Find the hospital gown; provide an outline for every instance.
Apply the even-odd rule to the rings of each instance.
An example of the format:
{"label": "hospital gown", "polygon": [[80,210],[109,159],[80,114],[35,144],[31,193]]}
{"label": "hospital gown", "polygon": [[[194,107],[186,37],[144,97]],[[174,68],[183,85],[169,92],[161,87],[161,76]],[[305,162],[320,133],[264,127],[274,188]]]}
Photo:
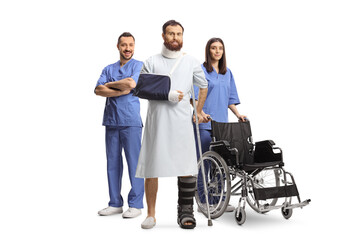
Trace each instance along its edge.
{"label": "hospital gown", "polygon": [[[179,103],[174,103],[169,101],[149,100],[148,105],[148,109],[142,144],[137,168],[136,177],[149,178],[179,176],[187,176],[197,174],[197,160],[195,144],[195,139],[192,124],[192,116],[193,112],[190,103],[190,95],[192,83],[196,85],[200,88],[207,88],[207,82],[200,64],[196,59],[188,55],[184,55],[171,77],[171,90],[181,90],[184,94],[184,98]],[[175,63],[177,58],[167,58],[160,54],[158,54],[145,61],[143,66],[142,73],[168,74]]]}

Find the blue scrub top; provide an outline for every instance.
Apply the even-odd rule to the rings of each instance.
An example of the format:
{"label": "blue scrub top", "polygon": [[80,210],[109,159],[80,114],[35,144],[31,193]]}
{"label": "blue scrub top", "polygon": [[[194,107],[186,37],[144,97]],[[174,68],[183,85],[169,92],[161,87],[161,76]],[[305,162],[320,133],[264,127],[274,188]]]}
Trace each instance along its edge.
{"label": "blue scrub top", "polygon": [[[213,120],[220,122],[228,122],[228,106],[232,104],[236,105],[240,103],[238,96],[236,87],[232,73],[228,67],[226,74],[218,74],[213,68],[213,71],[209,73],[203,65],[201,65],[205,74],[205,76],[208,82],[208,91],[206,100],[203,109],[205,113],[210,115]],[[201,123],[199,126],[200,129],[204,129],[211,130],[211,122],[206,123]],[[199,88],[194,85],[195,96],[197,100],[198,98]]]}
{"label": "blue scrub top", "polygon": [[[133,90],[129,94],[116,97],[107,97],[106,102],[103,119],[103,126],[128,126],[143,127],[142,122],[140,114],[140,105],[139,98],[132,95]],[[113,64],[111,64],[104,68],[96,85],[96,86],[103,85],[108,82],[112,82],[120,80],[126,78],[131,77],[137,83],[140,72],[142,68],[143,63],[140,61],[134,59],[130,59],[124,66],[120,67],[120,60]]]}

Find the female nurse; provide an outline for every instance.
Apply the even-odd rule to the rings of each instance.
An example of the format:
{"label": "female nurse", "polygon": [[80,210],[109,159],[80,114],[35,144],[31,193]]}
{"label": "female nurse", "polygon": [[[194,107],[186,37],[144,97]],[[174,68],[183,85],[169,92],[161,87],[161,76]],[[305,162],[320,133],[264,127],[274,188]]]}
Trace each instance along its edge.
{"label": "female nurse", "polygon": [[[205,61],[202,65],[202,67],[208,82],[208,91],[202,114],[205,119],[211,117],[214,121],[221,122],[228,122],[228,107],[232,112],[240,121],[245,121],[246,116],[239,113],[235,105],[240,104],[234,79],[232,73],[228,67],[227,69],[226,62],[225,47],[221,38],[212,38],[206,43],[205,54]],[[201,142],[201,146],[203,153],[209,150],[211,139],[211,122],[201,123],[199,126]],[[233,206],[229,205],[225,211],[232,211],[235,209]],[[196,100],[197,98],[199,89],[194,85],[195,94]],[[199,159],[199,154],[197,151],[198,157]]]}

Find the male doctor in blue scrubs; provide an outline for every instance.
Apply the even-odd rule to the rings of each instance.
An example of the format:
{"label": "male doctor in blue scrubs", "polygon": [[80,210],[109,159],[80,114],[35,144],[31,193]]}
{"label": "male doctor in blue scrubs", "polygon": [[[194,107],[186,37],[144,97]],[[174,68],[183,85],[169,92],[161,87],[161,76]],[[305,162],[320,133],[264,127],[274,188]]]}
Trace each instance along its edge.
{"label": "male doctor in blue scrubs", "polygon": [[[131,218],[139,216],[143,207],[144,184],[144,180],[140,178],[135,178],[135,174],[141,145],[142,126],[142,122],[140,114],[140,103],[138,98],[132,95],[131,91],[136,85],[143,63],[132,58],[134,53],[135,43],[134,37],[129,32],[125,32],[119,36],[117,45],[120,55],[120,60],[104,68],[95,88],[95,94],[107,98],[104,113],[103,124],[106,128],[106,142],[107,170],[110,201],[107,207],[97,213],[101,216],[104,216],[122,213],[123,218]],[[123,169],[122,153],[123,148],[127,162],[129,176],[131,184],[131,189],[128,195],[128,201],[129,209],[123,213],[123,200],[121,193],[121,185]]]}

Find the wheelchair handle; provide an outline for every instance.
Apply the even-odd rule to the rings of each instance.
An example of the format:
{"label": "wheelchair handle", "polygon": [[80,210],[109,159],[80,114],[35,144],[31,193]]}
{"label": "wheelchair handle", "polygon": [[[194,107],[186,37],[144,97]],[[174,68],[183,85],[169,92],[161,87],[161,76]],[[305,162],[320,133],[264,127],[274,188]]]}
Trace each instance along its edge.
{"label": "wheelchair handle", "polygon": [[[244,122],[249,122],[249,118],[247,117],[243,118],[246,120]],[[243,122],[241,119],[240,117],[238,120],[238,122]]]}

